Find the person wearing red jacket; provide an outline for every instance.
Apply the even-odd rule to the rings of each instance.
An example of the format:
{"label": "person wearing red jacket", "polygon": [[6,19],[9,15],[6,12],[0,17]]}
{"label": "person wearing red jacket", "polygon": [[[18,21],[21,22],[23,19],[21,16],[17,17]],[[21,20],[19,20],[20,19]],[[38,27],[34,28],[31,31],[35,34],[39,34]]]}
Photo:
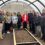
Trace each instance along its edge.
{"label": "person wearing red jacket", "polygon": [[22,17],[22,21],[24,30],[26,28],[27,28],[28,19],[28,15],[27,14],[23,14]]}

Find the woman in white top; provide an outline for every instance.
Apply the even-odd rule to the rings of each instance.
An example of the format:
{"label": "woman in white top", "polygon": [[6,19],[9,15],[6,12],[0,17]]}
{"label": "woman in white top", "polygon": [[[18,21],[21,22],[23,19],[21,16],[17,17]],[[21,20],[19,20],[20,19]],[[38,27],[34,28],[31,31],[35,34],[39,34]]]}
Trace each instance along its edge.
{"label": "woman in white top", "polygon": [[18,20],[18,18],[15,12],[14,12],[12,16],[12,20],[13,28],[16,28]]}

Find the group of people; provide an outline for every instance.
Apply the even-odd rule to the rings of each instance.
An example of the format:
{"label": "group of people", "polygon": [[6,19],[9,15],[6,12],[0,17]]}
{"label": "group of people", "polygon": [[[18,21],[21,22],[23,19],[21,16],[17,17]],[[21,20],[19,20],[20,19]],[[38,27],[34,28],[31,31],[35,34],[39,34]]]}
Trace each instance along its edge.
{"label": "group of people", "polygon": [[16,13],[17,12],[9,13],[11,12],[6,12],[6,15],[4,15],[4,24],[3,33],[7,33],[7,31],[9,31],[13,29],[13,28],[16,29],[17,27],[18,31],[19,29],[20,31],[22,24],[24,29],[27,28],[28,18],[28,17],[26,13],[22,15],[20,12]]}
{"label": "group of people", "polygon": [[[29,13],[25,12],[26,13],[16,12],[18,13],[14,12],[12,13],[7,11],[4,15],[3,13],[3,18],[4,24],[3,28],[4,26],[2,33],[7,33],[7,31],[9,31],[13,29],[13,28],[16,29],[16,27],[19,31],[22,27],[22,29],[26,29],[28,24],[29,26],[29,30],[34,34],[36,34],[36,30],[37,32],[36,27],[40,26],[41,27],[42,37],[41,39],[45,40],[45,12],[41,14],[39,13],[34,12],[36,11],[32,12],[30,11]],[[1,12],[0,14],[1,16]]]}

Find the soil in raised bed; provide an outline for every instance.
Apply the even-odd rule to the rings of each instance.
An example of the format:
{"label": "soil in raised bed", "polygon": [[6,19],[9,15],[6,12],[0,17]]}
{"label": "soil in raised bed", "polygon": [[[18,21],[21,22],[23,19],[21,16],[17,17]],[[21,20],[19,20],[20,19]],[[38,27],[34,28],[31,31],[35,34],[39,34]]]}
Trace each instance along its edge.
{"label": "soil in raised bed", "polygon": [[15,30],[16,41],[17,43],[26,42],[36,42],[36,40],[30,35],[29,34],[26,30]]}

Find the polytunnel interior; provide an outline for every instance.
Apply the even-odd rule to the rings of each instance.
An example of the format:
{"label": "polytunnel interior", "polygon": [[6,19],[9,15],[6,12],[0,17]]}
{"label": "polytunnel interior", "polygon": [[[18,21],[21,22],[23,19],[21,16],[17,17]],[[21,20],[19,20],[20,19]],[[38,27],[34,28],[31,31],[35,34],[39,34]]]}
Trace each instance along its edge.
{"label": "polytunnel interior", "polygon": [[[28,28],[27,29],[26,28],[24,29],[22,28],[23,26],[21,26],[21,29],[17,29],[17,27],[15,29],[12,29],[12,27],[11,27],[11,30],[8,32],[7,34],[2,35],[2,31],[0,31],[0,35],[3,36],[1,37],[2,38],[2,37],[5,38],[3,39],[2,40],[0,39],[0,45],[45,45],[45,42],[44,39],[42,40],[42,38],[41,38],[43,35],[41,31],[42,31],[40,25],[36,24],[37,27],[35,27],[35,28],[37,35],[32,33],[29,29],[29,28],[32,28],[28,26],[31,26],[31,25],[29,24],[30,22],[28,22],[28,25],[27,26]],[[12,16],[13,12],[15,13],[16,12],[16,14],[20,12],[22,17],[23,16],[23,13],[30,13],[30,12],[34,14],[37,14],[37,17],[36,18],[34,17],[33,19],[35,18],[35,20],[38,19],[37,21],[39,20],[39,22],[38,22],[39,24],[42,22],[42,24],[41,25],[42,26],[42,24],[45,26],[45,23],[43,23],[41,20],[42,18],[40,18],[42,14],[42,12],[45,14],[45,0],[0,0],[0,10],[2,9],[2,13],[4,11],[4,13],[5,13],[4,15],[6,16],[5,14],[7,13],[5,11],[7,11],[9,13],[9,15],[11,15]],[[5,22],[3,22],[3,24],[2,23],[0,23],[0,30],[1,30],[2,27],[4,28],[4,24],[5,24]],[[11,26],[13,25],[11,21]],[[44,17],[44,21],[45,21],[45,17]],[[1,14],[1,11],[0,11],[0,14]],[[20,23],[21,25],[24,25]],[[32,25],[32,27],[34,26]],[[43,37],[44,38],[45,36]],[[10,13],[12,13],[10,14]],[[34,23],[35,24],[35,22]],[[36,23],[38,23],[36,22]],[[8,11],[9,11],[9,12]],[[3,14],[3,13],[2,14]],[[35,15],[34,16],[35,16]],[[39,16],[39,17],[38,16]],[[7,18],[7,17],[6,17]],[[12,18],[12,17],[11,17]],[[23,18],[24,18],[24,17]],[[38,17],[38,18],[37,17]],[[12,20],[12,19],[11,19]],[[5,20],[4,21],[5,21]],[[29,20],[28,20],[29,21]],[[17,23],[18,24],[18,23]],[[3,26],[2,25],[3,25]],[[17,25],[16,25],[17,26]],[[38,26],[37,26],[38,25]],[[1,27],[2,26],[2,27]],[[2,29],[3,30],[3,29]],[[38,32],[39,31],[39,32]],[[45,31],[44,31],[45,32]],[[11,32],[11,33],[10,33]],[[9,33],[9,34],[8,33]],[[44,34],[45,34],[45,33]],[[4,36],[4,37],[3,37]]]}

